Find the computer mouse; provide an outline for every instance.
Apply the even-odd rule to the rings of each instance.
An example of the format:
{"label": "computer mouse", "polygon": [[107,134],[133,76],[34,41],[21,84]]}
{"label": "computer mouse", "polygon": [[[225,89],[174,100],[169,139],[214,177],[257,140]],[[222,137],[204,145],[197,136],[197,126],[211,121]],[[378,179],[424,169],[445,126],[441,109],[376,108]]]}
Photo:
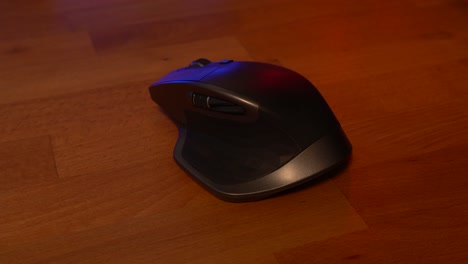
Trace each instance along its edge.
{"label": "computer mouse", "polygon": [[178,139],[174,149],[174,157],[177,163],[205,188],[221,199],[233,202],[253,201],[265,198],[313,179],[347,163],[351,154],[351,145],[333,112],[314,85],[304,77],[297,73],[284,67],[258,62],[225,60],[214,62],[204,59],[198,59],[187,66],[171,72],[148,87],[151,97],[164,113],[176,123],[179,129]]}

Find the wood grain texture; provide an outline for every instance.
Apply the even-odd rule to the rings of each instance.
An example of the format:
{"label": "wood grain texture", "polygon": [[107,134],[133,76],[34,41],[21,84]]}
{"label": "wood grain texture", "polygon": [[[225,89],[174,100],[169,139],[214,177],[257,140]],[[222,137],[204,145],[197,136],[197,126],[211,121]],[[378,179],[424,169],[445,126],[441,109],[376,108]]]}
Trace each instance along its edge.
{"label": "wood grain texture", "polygon": [[[25,0],[0,2],[0,151],[0,263],[333,263],[348,262],[373,263],[468,263],[468,209],[466,205],[468,181],[468,2],[460,0],[362,1],[358,3],[340,0],[323,1],[247,0],[221,1],[158,0],[42,1]],[[336,175],[263,201],[237,204],[220,201],[201,188],[172,159],[172,150],[177,137],[177,128],[150,99],[147,88],[152,81],[198,57],[219,59],[255,60],[279,64],[300,72],[315,84],[331,106],[353,144],[354,152],[348,168]]]}

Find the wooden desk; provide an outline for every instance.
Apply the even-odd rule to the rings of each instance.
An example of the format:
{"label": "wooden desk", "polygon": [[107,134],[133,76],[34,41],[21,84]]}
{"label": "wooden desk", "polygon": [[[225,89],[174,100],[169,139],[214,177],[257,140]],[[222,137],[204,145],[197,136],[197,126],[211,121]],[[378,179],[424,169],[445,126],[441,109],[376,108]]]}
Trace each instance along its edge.
{"label": "wooden desk", "polygon": [[[361,263],[468,263],[468,2],[460,0],[361,1],[357,4],[341,0],[319,1],[253,0],[162,0],[40,1],[27,0],[0,2],[0,263],[332,263],[354,261]],[[332,107],[354,146],[353,158],[348,168],[336,176],[280,196],[258,202],[236,204],[220,201],[202,189],[177,166],[171,155],[178,131],[150,99],[147,86],[166,73],[200,57],[213,59],[257,60],[279,64],[300,72],[315,84]]]}

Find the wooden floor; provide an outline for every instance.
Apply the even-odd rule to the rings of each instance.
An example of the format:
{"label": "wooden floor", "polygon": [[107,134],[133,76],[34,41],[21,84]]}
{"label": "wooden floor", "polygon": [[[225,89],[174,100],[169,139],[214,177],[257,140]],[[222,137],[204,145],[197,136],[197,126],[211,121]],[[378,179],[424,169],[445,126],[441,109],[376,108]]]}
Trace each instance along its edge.
{"label": "wooden floor", "polygon": [[[468,0],[399,0],[393,1],[287,0],[25,0],[0,1],[0,263],[335,263],[346,262],[369,263],[468,263]],[[250,203],[226,203],[208,194],[178,167],[171,156],[177,136],[176,128],[150,99],[147,86],[168,72],[201,57],[212,59],[254,60],[279,64],[301,73],[316,85],[334,111],[354,146],[353,159],[346,170],[328,179],[267,200]]]}

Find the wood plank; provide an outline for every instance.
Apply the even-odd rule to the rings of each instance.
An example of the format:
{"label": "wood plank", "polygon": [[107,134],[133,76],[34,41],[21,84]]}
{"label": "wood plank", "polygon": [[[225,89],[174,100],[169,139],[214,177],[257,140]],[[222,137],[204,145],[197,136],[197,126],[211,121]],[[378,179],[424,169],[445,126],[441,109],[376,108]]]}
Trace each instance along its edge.
{"label": "wood plank", "polygon": [[346,80],[365,77],[392,72],[395,68],[412,70],[416,68],[445,63],[462,58],[468,57],[468,52],[464,52],[463,48],[464,44],[451,40],[415,40],[389,44],[385,44],[367,49],[364,53],[360,51],[346,52],[314,53],[314,59],[307,61],[302,60],[298,57],[291,56],[287,59],[279,59],[286,65],[290,65],[297,71],[312,79],[310,76],[320,76],[315,78],[322,82],[335,82],[339,80]]}
{"label": "wood plank", "polygon": [[[374,164],[401,158],[405,158],[416,155],[420,155],[447,147],[452,146],[456,146],[467,142],[466,132],[467,124],[466,120],[468,117],[466,113],[466,107],[462,101],[457,104],[451,103],[447,105],[434,108],[421,108],[416,111],[392,115],[379,119],[371,119],[350,124],[345,128],[352,142],[356,142],[352,165],[355,169],[371,162]],[[370,139],[368,135],[373,135]]]}
{"label": "wood plank", "polygon": [[167,20],[165,21],[147,22],[128,25],[103,27],[98,27],[90,29],[90,34],[97,51],[102,54],[125,50],[132,50],[157,46],[191,42],[195,40],[200,40],[227,37],[235,34],[235,25],[238,24],[235,15],[231,12],[222,12],[213,14],[193,16],[185,18]]}
{"label": "wood plank", "polygon": [[[261,7],[267,5],[273,5],[277,3],[284,3],[286,0],[271,0],[227,2],[212,0],[206,0],[202,3],[185,0],[180,0],[172,1],[168,0],[152,1],[145,0],[139,1],[124,1],[117,5],[114,1],[109,1],[97,4],[90,1],[82,3],[80,7],[76,8],[72,4],[69,8],[65,7],[67,20],[70,27],[77,30],[89,30],[93,28],[109,28],[124,25],[151,22],[184,18],[193,16],[206,15],[221,12],[240,10],[255,7]],[[108,19],[100,19],[105,16]]]}
{"label": "wood plank", "polygon": [[[397,220],[403,222],[400,226],[397,225],[389,227],[389,225],[384,226],[377,232],[363,231],[345,235],[340,237],[332,238],[324,242],[316,243],[311,243],[297,248],[284,250],[275,254],[279,263],[292,263],[294,264],[315,262],[316,263],[336,263],[353,261],[363,263],[389,262],[392,263],[405,263],[409,262],[418,263],[443,263],[447,262],[456,263],[464,263],[468,257],[463,244],[459,242],[466,236],[466,232],[456,234],[461,229],[455,228],[453,232],[447,232],[447,228],[437,232],[437,228],[441,227],[424,229],[417,225],[407,225],[404,221],[415,217],[413,212],[404,217],[389,218],[389,221]],[[426,223],[431,220],[426,217],[422,217],[415,221]]]}
{"label": "wood plank", "polygon": [[60,34],[68,32],[69,26],[63,23],[64,21],[60,12],[58,14],[53,1],[43,1],[39,2],[29,1],[2,1],[0,4],[0,26],[0,41],[7,41],[17,39],[36,37],[42,37],[50,35]]}
{"label": "wood plank", "polygon": [[[359,173],[351,175],[345,173],[334,179],[334,180],[349,200],[365,219],[373,219],[372,216],[410,210],[417,208],[422,210],[434,207],[441,207],[455,205],[454,201],[464,199],[468,182],[466,177],[454,177],[454,175],[468,175],[468,154],[466,149],[468,141],[465,137],[465,145],[461,144],[420,155],[380,163],[355,170]],[[367,191],[362,193],[363,188]],[[404,146],[401,151],[405,151]]]}
{"label": "wood plank", "polygon": [[[315,241],[365,228],[365,224],[349,205],[334,184],[330,181],[323,182],[313,189],[304,189],[291,195],[286,201],[280,197],[256,203],[244,204],[226,203],[213,198],[183,174],[186,186],[180,184],[181,171],[172,176],[170,171],[161,171],[161,175],[156,174],[158,166],[153,163],[142,166],[100,174],[69,178],[60,183],[60,192],[50,193],[46,189],[23,192],[24,197],[45,197],[41,210],[34,210],[36,221],[24,223],[14,222],[22,232],[14,237],[12,232],[2,232],[2,243],[8,246],[8,251],[0,252],[0,259],[8,262],[14,260],[24,263],[31,263],[36,261],[51,262],[121,261],[126,262],[186,262],[194,259],[215,261],[225,259],[237,260],[241,261],[251,254],[271,254],[285,244],[298,245],[311,240]],[[113,184],[105,188],[90,188],[98,182],[104,184],[113,178]],[[35,199],[30,199],[22,208],[38,208]],[[153,195],[143,204],[133,204],[133,202],[145,197],[145,193]],[[61,204],[53,203],[49,205],[48,200],[62,200]],[[180,202],[178,208],[174,208],[174,199]],[[285,206],[288,210],[276,210]],[[114,225],[108,225],[108,221],[113,221]],[[289,217],[278,217],[285,214]],[[175,223],[176,229],[172,228]]]}
{"label": "wood plank", "polygon": [[0,43],[0,53],[3,53],[4,63],[0,65],[0,71],[4,72],[19,71],[25,67],[43,67],[44,64],[60,64],[66,61],[75,60],[79,59],[83,57],[93,56],[95,52],[93,45],[88,34],[84,33],[72,33],[25,38],[8,40]]}
{"label": "wood plank", "polygon": [[18,187],[25,185],[47,181],[53,181],[57,179],[57,174],[55,160],[53,151],[49,136],[48,135],[7,142],[0,142],[0,191],[3,191]]}
{"label": "wood plank", "polygon": [[[204,14],[194,14],[168,19],[163,19],[159,16],[137,23],[118,25],[93,25],[90,29],[91,35],[98,51],[131,49],[163,44],[171,44],[185,42],[192,40],[221,37],[228,35],[238,35],[244,32],[252,32],[254,36],[257,30],[267,28],[276,31],[283,26],[302,18],[306,18],[351,12],[361,12],[366,6],[350,4],[337,6],[333,3],[327,3],[327,9],[314,9],[312,2],[310,8],[304,8],[304,3],[272,2],[266,6],[262,5],[258,6],[258,1],[254,2],[243,2],[241,7],[223,6],[227,8]],[[277,12],[295,13],[295,16],[278,16]]]}
{"label": "wood plank", "polygon": [[410,70],[400,70],[368,77],[359,78],[329,83],[325,81],[314,82],[335,113],[345,126],[351,121],[367,120],[428,107],[443,107],[451,102],[463,104],[463,100],[468,94],[468,79],[462,79],[458,77],[467,73],[468,67],[461,59],[456,61],[428,66]]}

